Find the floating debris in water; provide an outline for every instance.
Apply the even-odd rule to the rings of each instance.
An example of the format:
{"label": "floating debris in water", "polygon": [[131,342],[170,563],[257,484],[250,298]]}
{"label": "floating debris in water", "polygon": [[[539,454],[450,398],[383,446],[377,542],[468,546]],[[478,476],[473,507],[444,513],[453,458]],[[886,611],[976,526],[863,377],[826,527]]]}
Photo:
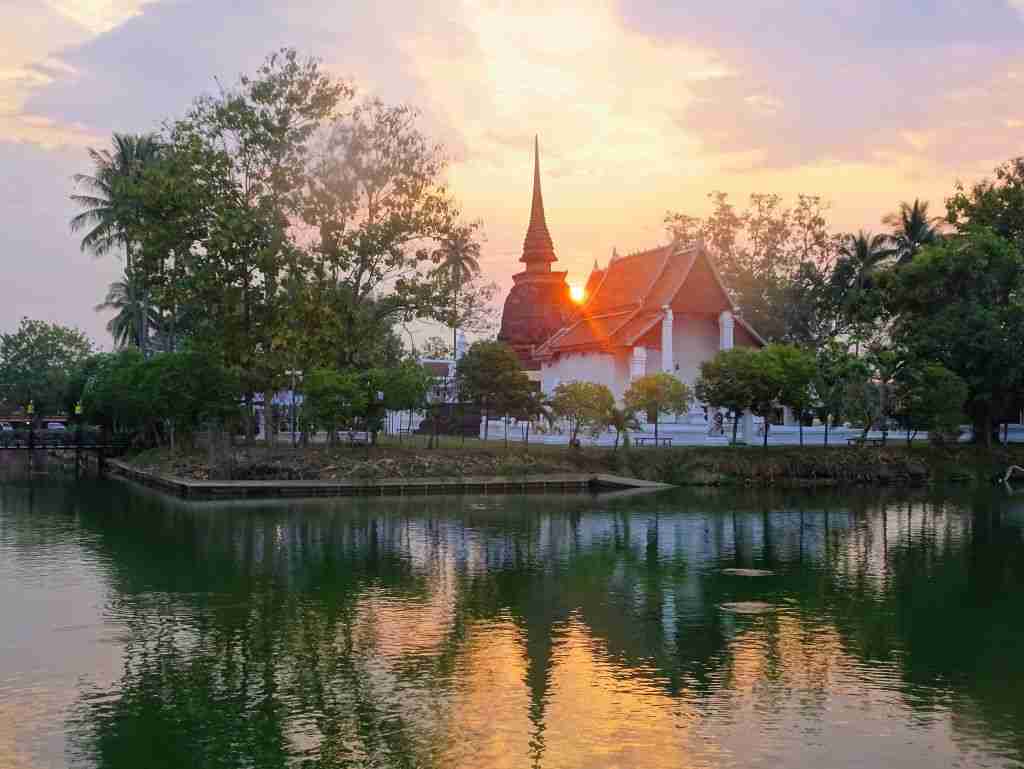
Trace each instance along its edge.
{"label": "floating debris in water", "polygon": [[744,602],[734,602],[721,604],[720,608],[731,613],[752,615],[768,613],[775,610],[775,605],[763,602],[753,601],[746,601]]}
{"label": "floating debris in water", "polygon": [[762,577],[774,575],[774,572],[770,570],[750,568],[727,568],[722,570],[722,573],[727,575],[749,577]]}

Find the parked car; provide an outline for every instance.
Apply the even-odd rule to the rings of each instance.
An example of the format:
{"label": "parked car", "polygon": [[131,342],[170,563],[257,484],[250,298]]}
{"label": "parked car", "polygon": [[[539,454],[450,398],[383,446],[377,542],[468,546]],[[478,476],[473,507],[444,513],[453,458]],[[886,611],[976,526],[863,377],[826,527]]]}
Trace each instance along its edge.
{"label": "parked car", "polygon": [[46,429],[50,431],[66,431],[66,428],[64,424],[59,422],[48,422],[46,425]]}
{"label": "parked car", "polygon": [[0,432],[14,432],[14,427],[8,422],[0,422]]}

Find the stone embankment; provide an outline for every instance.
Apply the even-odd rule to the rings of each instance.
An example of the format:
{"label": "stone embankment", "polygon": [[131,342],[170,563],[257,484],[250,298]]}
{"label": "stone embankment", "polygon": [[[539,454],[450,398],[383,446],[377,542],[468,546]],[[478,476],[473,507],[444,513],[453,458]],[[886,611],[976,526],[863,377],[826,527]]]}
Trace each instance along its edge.
{"label": "stone embankment", "polygon": [[472,442],[464,448],[425,449],[421,447],[325,448],[292,449],[236,448],[212,466],[205,452],[177,453],[150,451],[125,459],[122,474],[164,479],[179,493],[227,494],[240,483],[248,483],[265,495],[277,487],[282,495],[305,488],[311,493],[365,493],[371,489],[446,491],[533,490],[594,487],[602,476],[658,484],[705,486],[728,485],[774,486],[861,485],[921,485],[950,482],[990,482],[1012,464],[1024,464],[1024,446],[986,448],[961,445],[946,448],[898,445],[858,448],[775,447],[651,448],[610,449],[533,446],[528,449]]}

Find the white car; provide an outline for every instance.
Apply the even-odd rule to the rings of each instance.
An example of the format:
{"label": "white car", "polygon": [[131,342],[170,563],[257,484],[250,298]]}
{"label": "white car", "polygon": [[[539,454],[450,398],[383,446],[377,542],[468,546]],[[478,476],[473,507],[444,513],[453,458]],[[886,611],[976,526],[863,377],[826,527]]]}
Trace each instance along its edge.
{"label": "white car", "polygon": [[46,424],[46,429],[50,431],[65,431],[66,429],[65,424],[58,422],[50,422]]}
{"label": "white car", "polygon": [[13,426],[8,422],[0,422],[0,432],[13,432],[14,430]]}

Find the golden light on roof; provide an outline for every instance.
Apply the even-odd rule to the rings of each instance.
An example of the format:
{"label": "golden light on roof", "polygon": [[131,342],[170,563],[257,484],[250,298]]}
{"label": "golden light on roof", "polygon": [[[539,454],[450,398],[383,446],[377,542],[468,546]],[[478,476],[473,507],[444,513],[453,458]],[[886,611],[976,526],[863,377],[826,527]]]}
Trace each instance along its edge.
{"label": "golden light on roof", "polygon": [[569,289],[570,299],[577,304],[581,304],[586,298],[586,290],[581,286],[575,285],[571,285]]}

